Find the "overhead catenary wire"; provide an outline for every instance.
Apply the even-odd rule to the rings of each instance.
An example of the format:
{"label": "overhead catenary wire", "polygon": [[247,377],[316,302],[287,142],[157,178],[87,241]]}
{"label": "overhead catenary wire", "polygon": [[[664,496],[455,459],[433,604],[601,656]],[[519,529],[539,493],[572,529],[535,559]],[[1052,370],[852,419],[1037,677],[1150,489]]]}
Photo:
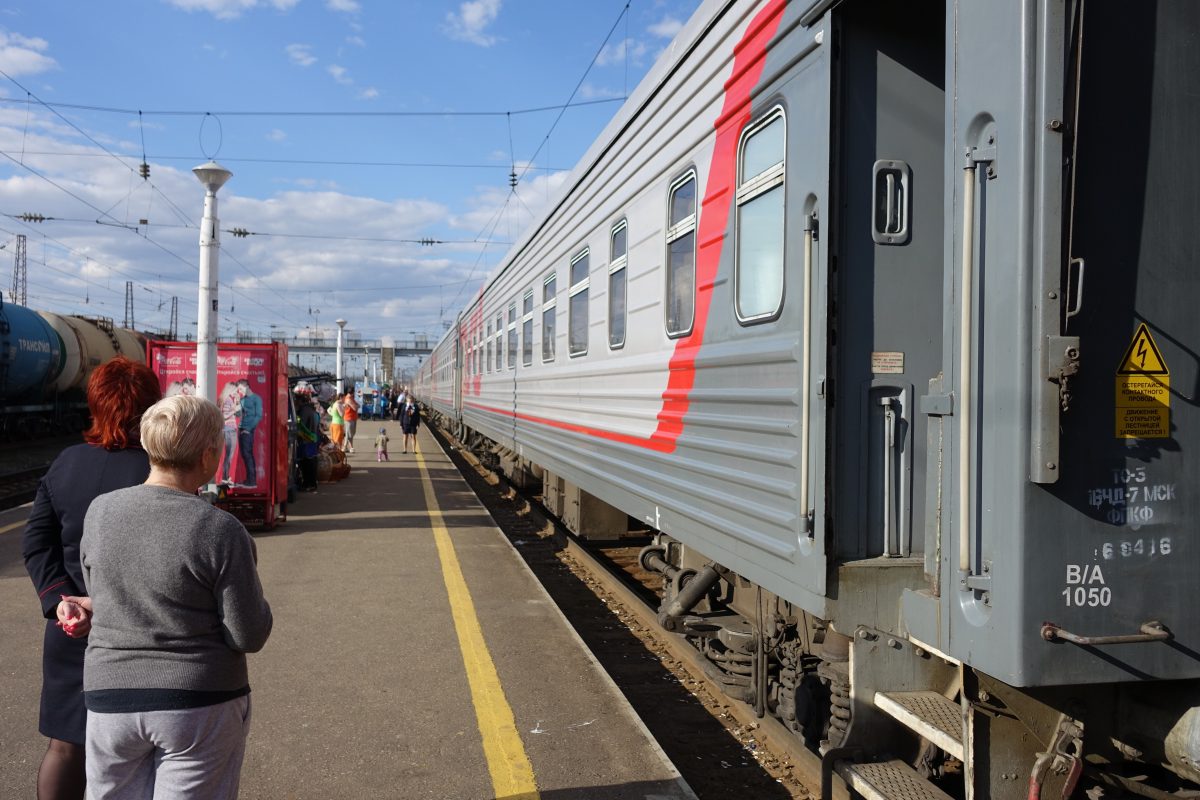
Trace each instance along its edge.
{"label": "overhead catenary wire", "polygon": [[[23,100],[19,98],[0,97],[0,103],[37,103],[53,111],[57,108],[128,115],[169,116],[303,117],[496,117],[508,115],[526,115],[556,111],[562,112],[569,107],[583,107],[617,102],[621,102],[621,98],[604,98],[570,102],[567,106],[553,105],[507,110],[448,110],[426,111],[376,110],[208,110],[142,110],[73,103],[50,103],[40,100]],[[17,82],[1,70],[0,74],[17,84]]]}
{"label": "overhead catenary wire", "polygon": [[[554,130],[568,107],[572,107],[572,101],[585,81],[592,68],[610,40],[612,35],[623,18],[629,12],[630,2],[627,0],[617,18],[614,22],[604,40],[593,56],[588,66],[584,71],[571,93],[566,104],[562,105],[558,113],[542,141],[533,155],[526,163],[526,167],[517,180],[521,179],[528,170],[528,165],[533,163],[549,140]],[[623,98],[614,98],[614,100],[623,102]]]}
{"label": "overhead catenary wire", "polygon": [[[539,146],[535,158],[548,148],[549,138],[561,120],[567,108],[618,102],[616,98],[574,102],[580,87],[599,56],[598,51],[566,104],[502,111],[350,111],[346,112],[330,111],[225,111],[215,112],[207,111],[124,109],[64,103],[47,103],[27,92],[27,110],[37,103],[53,112],[61,119],[84,136],[94,145],[133,171],[135,168],[122,161],[122,157],[111,151],[61,114],[56,109],[76,109],[116,113],[137,114],[142,148],[142,163],[148,163],[143,120],[144,116],[158,114],[207,116],[215,113],[228,116],[265,116],[270,115],[289,116],[338,117],[428,117],[505,116],[509,126],[510,162],[508,166],[510,176],[516,173],[515,148],[513,144],[511,119],[513,115],[557,112],[544,141]],[[275,232],[246,231],[245,235],[303,239],[322,239],[330,241],[350,241],[416,244],[460,244],[467,245],[482,244],[482,248],[475,260],[465,281],[442,284],[438,286],[458,286],[455,301],[461,296],[463,290],[470,284],[487,255],[487,247],[511,244],[494,239],[499,222],[512,203],[512,195],[517,194],[517,202],[533,217],[533,212],[513,187],[496,215],[474,239],[444,240],[430,238],[414,239],[396,239],[381,237],[364,237],[312,234],[291,234]],[[53,172],[42,174],[30,170],[38,177],[82,202],[106,220],[103,224],[112,224],[132,231],[173,259],[186,264],[194,271],[196,267],[192,262],[152,236],[150,227],[143,225],[136,226],[128,224],[132,215],[127,212],[125,222],[118,222],[111,212],[124,200],[128,200],[132,191],[108,209],[102,209],[71,191],[69,186],[60,185],[49,177]],[[365,166],[388,166],[477,169],[482,168],[503,168],[498,164],[425,164],[414,162],[392,162],[320,161],[300,159],[233,159],[223,159],[234,162],[260,161],[264,163],[299,163],[316,164],[325,163],[338,166],[361,164]],[[163,198],[183,224],[173,226],[155,222],[155,227],[177,227],[194,228],[189,215],[184,212],[166,195],[155,186],[153,190]],[[231,291],[246,297],[244,289],[264,286],[264,282],[231,253],[229,257],[245,271],[256,284],[248,288],[244,283],[242,292],[230,286]],[[531,170],[560,170],[560,168],[535,166],[532,159],[522,165],[521,177]],[[262,306],[289,323],[297,324],[278,310]],[[600,49],[607,45],[621,19],[620,15]],[[69,155],[102,157],[97,153],[76,153]],[[628,2],[622,11],[628,29]],[[268,286],[270,290],[283,299],[278,290]],[[111,274],[126,274],[119,270],[111,269]],[[0,70],[0,74],[12,81],[12,77]],[[167,156],[163,158],[189,158],[186,156]],[[11,98],[0,98],[0,102],[8,101],[13,102]],[[480,239],[486,230],[486,238]],[[143,219],[151,217],[148,212]],[[296,307],[285,301],[285,305]],[[250,302],[257,302],[251,297]],[[102,222],[98,219],[91,222]]]}
{"label": "overhead catenary wire", "polygon": [[[73,129],[77,131],[95,146],[106,153],[132,172],[136,171],[120,157],[97,140],[90,134],[33,93],[3,69],[0,69],[0,75],[27,93],[28,101],[40,104]],[[168,204],[178,210],[178,206],[147,178],[147,181],[155,192],[164,198]],[[114,218],[102,211],[102,216],[108,216],[117,224],[121,224]],[[21,166],[25,166],[23,160],[18,162]]]}
{"label": "overhead catenary wire", "polygon": [[[489,169],[511,169],[511,165],[499,163],[385,161],[304,159],[253,157],[221,157],[223,163],[289,164],[307,166],[339,166],[450,169],[468,169],[472,170]],[[23,155],[93,158],[110,157],[105,153],[61,151],[27,151]],[[148,158],[157,161],[194,161],[197,156],[150,154]],[[556,166],[533,166],[532,169],[549,172],[564,171],[568,167]],[[121,156],[133,158],[129,153]]]}

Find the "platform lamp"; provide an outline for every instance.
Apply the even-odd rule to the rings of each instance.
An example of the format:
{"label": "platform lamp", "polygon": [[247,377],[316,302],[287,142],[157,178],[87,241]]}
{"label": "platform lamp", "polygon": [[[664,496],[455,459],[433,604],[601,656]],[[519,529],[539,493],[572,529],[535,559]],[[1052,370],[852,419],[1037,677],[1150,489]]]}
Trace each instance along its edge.
{"label": "platform lamp", "polygon": [[336,322],[338,329],[336,352],[336,379],[338,396],[340,396],[344,393],[343,378],[343,362],[344,328],[348,321],[338,318]]}
{"label": "platform lamp", "polygon": [[217,396],[217,325],[219,258],[219,235],[216,193],[232,177],[233,173],[211,160],[191,170],[207,189],[199,240],[200,250],[196,388],[200,397],[216,402]]}

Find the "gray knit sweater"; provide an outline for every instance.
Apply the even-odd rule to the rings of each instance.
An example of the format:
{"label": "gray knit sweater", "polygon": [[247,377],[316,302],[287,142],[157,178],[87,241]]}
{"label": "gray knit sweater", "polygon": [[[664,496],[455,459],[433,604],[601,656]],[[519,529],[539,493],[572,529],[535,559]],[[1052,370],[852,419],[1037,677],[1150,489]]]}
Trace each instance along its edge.
{"label": "gray knit sweater", "polygon": [[256,545],[238,519],[193,495],[158,486],[141,485],[104,494],[92,502],[85,519],[81,547],[83,577],[94,607],[84,669],[84,692],[117,689],[169,689],[208,692],[229,692],[249,686],[245,653],[261,650],[270,634],[273,619],[256,571]]}

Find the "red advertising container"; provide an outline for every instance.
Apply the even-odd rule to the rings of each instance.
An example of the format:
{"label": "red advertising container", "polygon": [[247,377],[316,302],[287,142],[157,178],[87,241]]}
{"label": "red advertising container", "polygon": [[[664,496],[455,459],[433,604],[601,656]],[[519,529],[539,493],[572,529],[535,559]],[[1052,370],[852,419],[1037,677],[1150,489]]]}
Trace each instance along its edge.
{"label": "red advertising container", "polygon": [[[216,505],[232,513],[246,525],[272,529],[285,514],[289,482],[287,348],[283,343],[249,344],[218,343],[217,368],[217,402],[225,419],[223,452],[214,478],[219,488]],[[196,343],[151,340],[147,346],[149,364],[158,376],[164,396],[196,392]]]}

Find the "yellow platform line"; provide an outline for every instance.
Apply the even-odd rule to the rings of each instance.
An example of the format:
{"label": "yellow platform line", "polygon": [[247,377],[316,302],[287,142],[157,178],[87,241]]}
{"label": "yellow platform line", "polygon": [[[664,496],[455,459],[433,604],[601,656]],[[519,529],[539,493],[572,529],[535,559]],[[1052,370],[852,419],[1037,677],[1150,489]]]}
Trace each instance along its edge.
{"label": "yellow platform line", "polygon": [[0,535],[16,529],[23,527],[25,524],[25,519],[17,522],[6,525],[0,528]]}
{"label": "yellow platform line", "polygon": [[423,457],[418,452],[415,456],[421,478],[425,500],[442,568],[460,648],[463,658],[495,796],[507,800],[538,800],[539,795],[531,766],[493,661],[485,641],[477,615],[448,531],[445,525]]}

